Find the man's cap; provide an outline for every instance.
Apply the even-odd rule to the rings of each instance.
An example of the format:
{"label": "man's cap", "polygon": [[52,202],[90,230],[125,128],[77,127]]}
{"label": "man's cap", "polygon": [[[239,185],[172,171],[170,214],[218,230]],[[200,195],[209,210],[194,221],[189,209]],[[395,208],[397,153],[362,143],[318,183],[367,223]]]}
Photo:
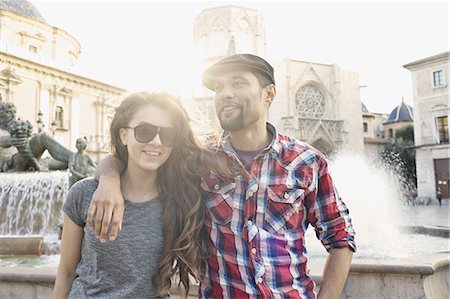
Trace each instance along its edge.
{"label": "man's cap", "polygon": [[240,69],[252,71],[259,73],[263,75],[268,79],[271,84],[275,84],[274,75],[274,69],[267,61],[260,57],[252,54],[236,54],[234,55],[228,56],[220,60],[216,63],[207,68],[203,73],[202,79],[203,83],[208,89],[212,90],[214,81],[213,78],[219,74],[225,71],[236,70]]}

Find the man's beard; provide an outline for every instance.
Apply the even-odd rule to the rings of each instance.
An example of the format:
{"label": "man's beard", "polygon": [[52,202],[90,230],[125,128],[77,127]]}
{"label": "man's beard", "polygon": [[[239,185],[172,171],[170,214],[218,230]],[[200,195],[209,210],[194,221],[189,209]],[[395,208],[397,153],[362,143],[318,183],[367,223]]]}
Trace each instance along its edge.
{"label": "man's beard", "polygon": [[244,128],[245,124],[243,114],[241,109],[236,117],[224,119],[220,117],[219,118],[220,123],[222,128],[226,131],[231,132],[235,132],[240,130]]}

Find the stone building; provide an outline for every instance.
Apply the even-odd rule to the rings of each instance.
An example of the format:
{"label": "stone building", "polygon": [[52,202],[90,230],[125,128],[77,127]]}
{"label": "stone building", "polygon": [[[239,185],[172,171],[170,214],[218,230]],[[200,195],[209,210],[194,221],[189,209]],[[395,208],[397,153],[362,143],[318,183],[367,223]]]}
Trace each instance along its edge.
{"label": "stone building", "polygon": [[411,71],[414,102],[414,132],[416,151],[416,156],[418,195],[419,199],[432,199],[436,197],[437,190],[439,187],[444,198],[449,198],[450,170],[450,151],[448,122],[450,105],[449,88],[449,74],[450,51],[439,54],[406,64],[403,67]]}
{"label": "stone building", "polygon": [[393,109],[389,116],[383,124],[385,138],[391,142],[394,142],[396,139],[396,131],[405,127],[413,125],[413,108],[405,103],[404,104],[403,98],[400,105]]}
{"label": "stone building", "polygon": [[327,155],[337,151],[352,151],[363,152],[363,146],[361,106],[359,88],[359,77],[356,72],[346,71],[337,65],[330,65],[303,61],[286,58],[276,67],[277,96],[269,111],[269,121],[275,124],[280,131],[306,142],[317,148]]}
{"label": "stone building", "polygon": [[[277,96],[269,111],[269,121],[275,124],[280,131],[309,143],[328,154],[338,150],[363,150],[362,123],[358,73],[346,71],[336,65],[329,65],[296,60],[287,58],[281,62],[269,61],[275,67],[275,77],[277,88]],[[203,10],[195,20],[194,27],[194,45],[198,63],[202,66],[199,72],[218,60],[230,54],[243,53],[250,53],[265,57],[266,49],[266,36],[264,19],[257,10],[231,5]],[[220,128],[215,113],[211,90],[198,86],[194,93],[194,98],[191,102],[191,110],[195,118],[205,134],[205,128]]]}
{"label": "stone building", "polygon": [[193,97],[190,102],[189,110],[192,116],[196,121],[194,124],[196,131],[200,134],[208,134],[214,131],[220,130],[220,125],[215,113],[214,101],[212,99],[212,93],[201,84],[201,72],[210,65],[216,62],[225,56],[238,53],[250,53],[265,57],[266,47],[265,23],[263,18],[257,10],[233,5],[216,7],[203,10],[197,17],[194,22],[194,46],[195,60],[198,67],[198,85],[193,88]]}
{"label": "stone building", "polygon": [[362,127],[364,142],[364,155],[373,159],[379,158],[386,145],[388,141],[385,137],[385,133],[383,123],[385,122],[389,115],[384,113],[378,113],[370,112],[367,108],[364,103],[361,103],[362,107],[362,111],[363,127]]}
{"label": "stone building", "polygon": [[17,115],[21,118],[29,121],[36,127],[36,122],[40,119],[44,131],[48,131],[57,140],[66,147],[75,150],[75,142],[77,138],[84,136],[88,137],[88,152],[97,160],[110,149],[108,147],[109,139],[108,135],[109,121],[114,114],[114,109],[120,97],[126,90],[79,75],[72,71],[77,62],[81,47],[77,39],[62,29],[48,24],[37,9],[29,1],[21,0],[0,0],[0,94],[2,101],[12,101],[17,106]]}

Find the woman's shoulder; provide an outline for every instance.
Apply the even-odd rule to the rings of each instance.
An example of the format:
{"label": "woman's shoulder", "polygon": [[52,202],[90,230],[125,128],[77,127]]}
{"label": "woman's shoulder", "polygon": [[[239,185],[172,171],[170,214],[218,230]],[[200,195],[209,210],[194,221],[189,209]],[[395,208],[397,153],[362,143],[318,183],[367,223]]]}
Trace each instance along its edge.
{"label": "woman's shoulder", "polygon": [[88,194],[92,195],[95,191],[98,185],[98,181],[96,179],[92,178],[86,178],[81,180],[80,180],[73,184],[70,189],[69,192],[77,194],[82,194],[86,195]]}

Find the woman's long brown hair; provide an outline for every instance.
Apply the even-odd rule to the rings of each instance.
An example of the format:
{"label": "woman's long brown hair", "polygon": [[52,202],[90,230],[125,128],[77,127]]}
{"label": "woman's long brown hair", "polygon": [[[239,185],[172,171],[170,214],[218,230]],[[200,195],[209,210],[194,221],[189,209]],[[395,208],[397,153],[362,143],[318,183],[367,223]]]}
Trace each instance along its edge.
{"label": "woman's long brown hair", "polygon": [[127,165],[128,155],[127,149],[120,141],[119,132],[120,128],[126,127],[136,111],[146,105],[152,105],[166,110],[171,114],[177,138],[171,154],[167,161],[157,170],[156,182],[159,189],[159,195],[163,203],[163,229],[164,241],[162,257],[157,270],[152,277],[153,284],[158,287],[161,295],[167,294],[171,288],[172,282],[171,278],[175,275],[179,276],[178,290],[186,298],[190,285],[189,274],[198,281],[202,279],[206,263],[206,253],[202,245],[202,241],[204,226],[205,208],[201,200],[200,181],[200,172],[204,169],[208,169],[210,163],[213,169],[225,169],[219,173],[233,174],[227,170],[226,164],[206,149],[201,148],[194,135],[190,125],[188,115],[176,97],[164,92],[141,92],[132,94],[123,100],[121,104],[116,110],[116,114],[111,123],[111,145],[113,153]]}

